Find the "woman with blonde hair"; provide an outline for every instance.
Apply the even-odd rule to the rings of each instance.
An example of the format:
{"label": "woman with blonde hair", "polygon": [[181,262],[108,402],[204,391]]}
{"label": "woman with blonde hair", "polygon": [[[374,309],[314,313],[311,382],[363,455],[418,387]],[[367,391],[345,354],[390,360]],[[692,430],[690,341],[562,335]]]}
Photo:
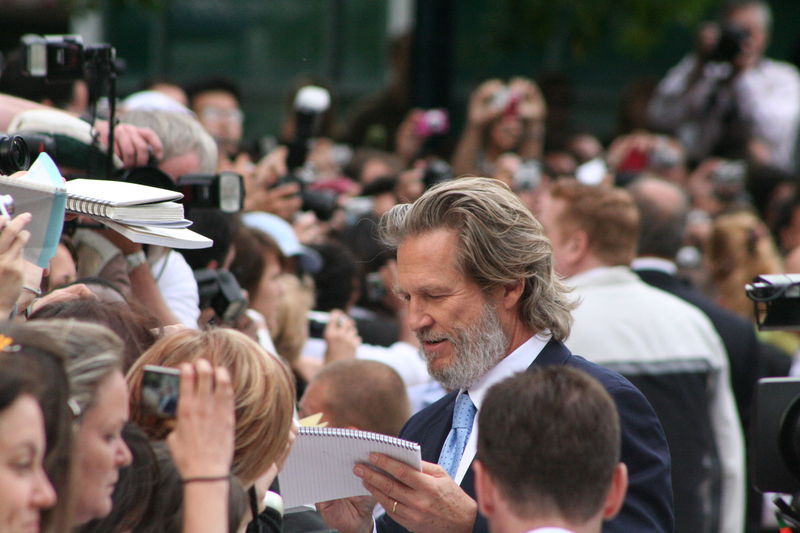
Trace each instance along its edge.
{"label": "woman with blonde hair", "polygon": [[782,262],[776,246],[765,224],[753,212],[741,211],[720,215],[714,221],[708,247],[708,264],[716,299],[720,305],[751,320],[755,320],[753,303],[747,298],[744,287],[758,275],[779,273],[783,271]]}
{"label": "woman with blonde hair", "polygon": [[268,354],[254,341],[242,333],[231,329],[220,328],[204,331],[184,330],[159,340],[134,363],[127,376],[130,393],[131,418],[140,425],[152,439],[164,439],[172,429],[172,421],[147,414],[141,407],[142,380],[145,365],[177,367],[182,363],[206,359],[212,366],[225,368],[230,374],[234,392],[235,422],[235,442],[232,473],[240,479],[245,487],[250,487],[284,456],[290,437],[295,397],[294,383],[290,371],[280,360]]}

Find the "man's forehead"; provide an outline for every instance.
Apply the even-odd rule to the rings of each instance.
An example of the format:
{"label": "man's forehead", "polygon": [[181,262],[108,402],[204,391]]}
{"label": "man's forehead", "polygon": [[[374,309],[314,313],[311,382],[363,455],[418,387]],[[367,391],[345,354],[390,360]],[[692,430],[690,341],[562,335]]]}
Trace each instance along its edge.
{"label": "man's forehead", "polygon": [[767,30],[766,25],[765,15],[761,7],[754,5],[744,5],[729,12],[726,18],[727,22],[732,22],[740,26],[744,26],[748,29],[758,29],[763,31]]}

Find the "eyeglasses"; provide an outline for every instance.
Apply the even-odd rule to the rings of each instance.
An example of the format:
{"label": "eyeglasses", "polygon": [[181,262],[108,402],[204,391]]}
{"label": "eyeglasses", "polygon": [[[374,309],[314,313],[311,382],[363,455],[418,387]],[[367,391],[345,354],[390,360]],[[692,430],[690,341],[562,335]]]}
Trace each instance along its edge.
{"label": "eyeglasses", "polygon": [[243,122],[244,116],[242,111],[238,109],[223,109],[215,107],[206,107],[201,111],[201,116],[204,121],[213,122],[234,122],[240,124]]}

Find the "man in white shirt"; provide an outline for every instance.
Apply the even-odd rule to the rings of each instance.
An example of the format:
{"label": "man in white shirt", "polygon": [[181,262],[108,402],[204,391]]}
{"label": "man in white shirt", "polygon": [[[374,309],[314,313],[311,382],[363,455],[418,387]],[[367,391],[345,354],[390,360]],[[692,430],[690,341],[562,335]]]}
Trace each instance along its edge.
{"label": "man in white shirt", "polygon": [[[475,464],[475,482],[479,510],[488,519],[492,533],[599,533],[604,520],[612,518],[621,508],[627,486],[627,467],[619,461],[620,437],[619,419],[613,400],[598,381],[583,372],[567,367],[554,366],[535,372],[522,372],[495,385],[487,393],[478,422],[478,442]],[[515,438],[521,434],[530,435],[527,439]]]}
{"label": "man in white shirt", "polygon": [[[487,390],[494,384],[521,371],[550,366],[574,366],[597,378],[614,398],[621,422],[621,459],[629,468],[630,488],[619,516],[604,525],[605,532],[671,532],[673,528],[669,453],[657,416],[639,391],[618,374],[575,356],[559,341],[569,335],[572,307],[566,289],[553,272],[551,246],[528,209],[501,181],[484,178],[462,178],[433,187],[412,204],[398,205],[384,215],[381,226],[384,240],[397,250],[397,294],[408,304],[408,324],[418,337],[430,374],[452,393],[414,415],[400,433],[400,437],[420,443],[423,463],[421,472],[380,453],[369,458],[379,470],[356,464],[354,471],[375,498],[339,500],[317,504],[327,524],[345,533],[367,532],[372,524],[370,510],[376,499],[387,512],[374,524],[378,532],[489,532],[486,520],[479,515],[475,495],[473,461],[477,446],[476,413],[480,413]],[[517,437],[525,440],[533,436],[522,434]]]}
{"label": "man in white shirt", "polygon": [[[769,38],[772,17],[769,6],[761,0],[740,0],[730,3],[724,11],[722,26],[707,25],[700,29],[696,50],[675,66],[660,83],[648,107],[648,114],[654,128],[674,133],[686,148],[690,159],[697,161],[713,154],[735,159],[746,158],[791,172],[795,167],[794,154],[800,117],[800,75],[793,65],[763,57]],[[720,41],[735,43],[727,54]]]}
{"label": "man in white shirt", "polygon": [[630,194],[622,189],[586,186],[571,180],[561,180],[542,197],[540,219],[553,245],[556,270],[574,290],[572,295],[579,304],[573,313],[574,323],[567,341],[568,345],[594,362],[618,371],[640,388],[658,413],[669,443],[674,466],[672,479],[675,499],[676,532],[706,531],[731,533],[743,530],[744,490],[744,449],[742,432],[730,384],[728,360],[722,342],[708,318],[699,309],[675,296],[645,284],[629,267],[636,254],[639,223],[639,212]]}

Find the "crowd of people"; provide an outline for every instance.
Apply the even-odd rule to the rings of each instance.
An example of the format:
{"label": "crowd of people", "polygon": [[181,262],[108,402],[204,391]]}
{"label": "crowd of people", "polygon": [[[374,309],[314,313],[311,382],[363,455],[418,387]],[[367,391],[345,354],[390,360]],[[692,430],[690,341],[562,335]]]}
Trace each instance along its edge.
{"label": "crowd of people", "polygon": [[[188,250],[136,243],[87,217],[67,215],[57,252],[45,270],[26,260],[31,213],[0,216],[0,336],[0,533],[37,532],[366,532],[661,532],[756,533],[773,526],[770,506],[750,487],[745,434],[758,378],[799,374],[800,337],[788,332],[762,332],[743,287],[757,275],[800,272],[800,195],[796,149],[800,122],[800,73],[791,65],[764,57],[773,19],[768,5],[761,0],[738,0],[727,5],[718,22],[700,27],[695,48],[654,87],[632,122],[639,126],[606,142],[585,131],[552,131],[545,94],[532,78],[486,79],[470,95],[463,127],[446,150],[449,120],[441,110],[412,109],[393,84],[383,97],[365,101],[344,124],[335,124],[329,92],[320,83],[296,86],[280,131],[245,140],[242,93],[233,81],[213,76],[184,85],[155,79],[119,102],[118,123],[87,115],[86,87],[80,82],[52,83],[19,75],[11,55],[0,79],[0,129],[27,139],[41,139],[64,177],[104,178],[106,145],[113,137],[115,179],[185,191],[182,183],[207,183],[219,198],[209,203],[187,194],[183,208],[193,230],[215,241],[211,248]],[[283,510],[279,474],[305,418],[321,415],[322,423],[406,438],[421,445],[422,471],[379,453],[353,469],[371,495]],[[147,375],[153,365],[179,370],[179,400],[171,416],[148,409]],[[227,186],[232,175],[243,185],[241,194]]]}

